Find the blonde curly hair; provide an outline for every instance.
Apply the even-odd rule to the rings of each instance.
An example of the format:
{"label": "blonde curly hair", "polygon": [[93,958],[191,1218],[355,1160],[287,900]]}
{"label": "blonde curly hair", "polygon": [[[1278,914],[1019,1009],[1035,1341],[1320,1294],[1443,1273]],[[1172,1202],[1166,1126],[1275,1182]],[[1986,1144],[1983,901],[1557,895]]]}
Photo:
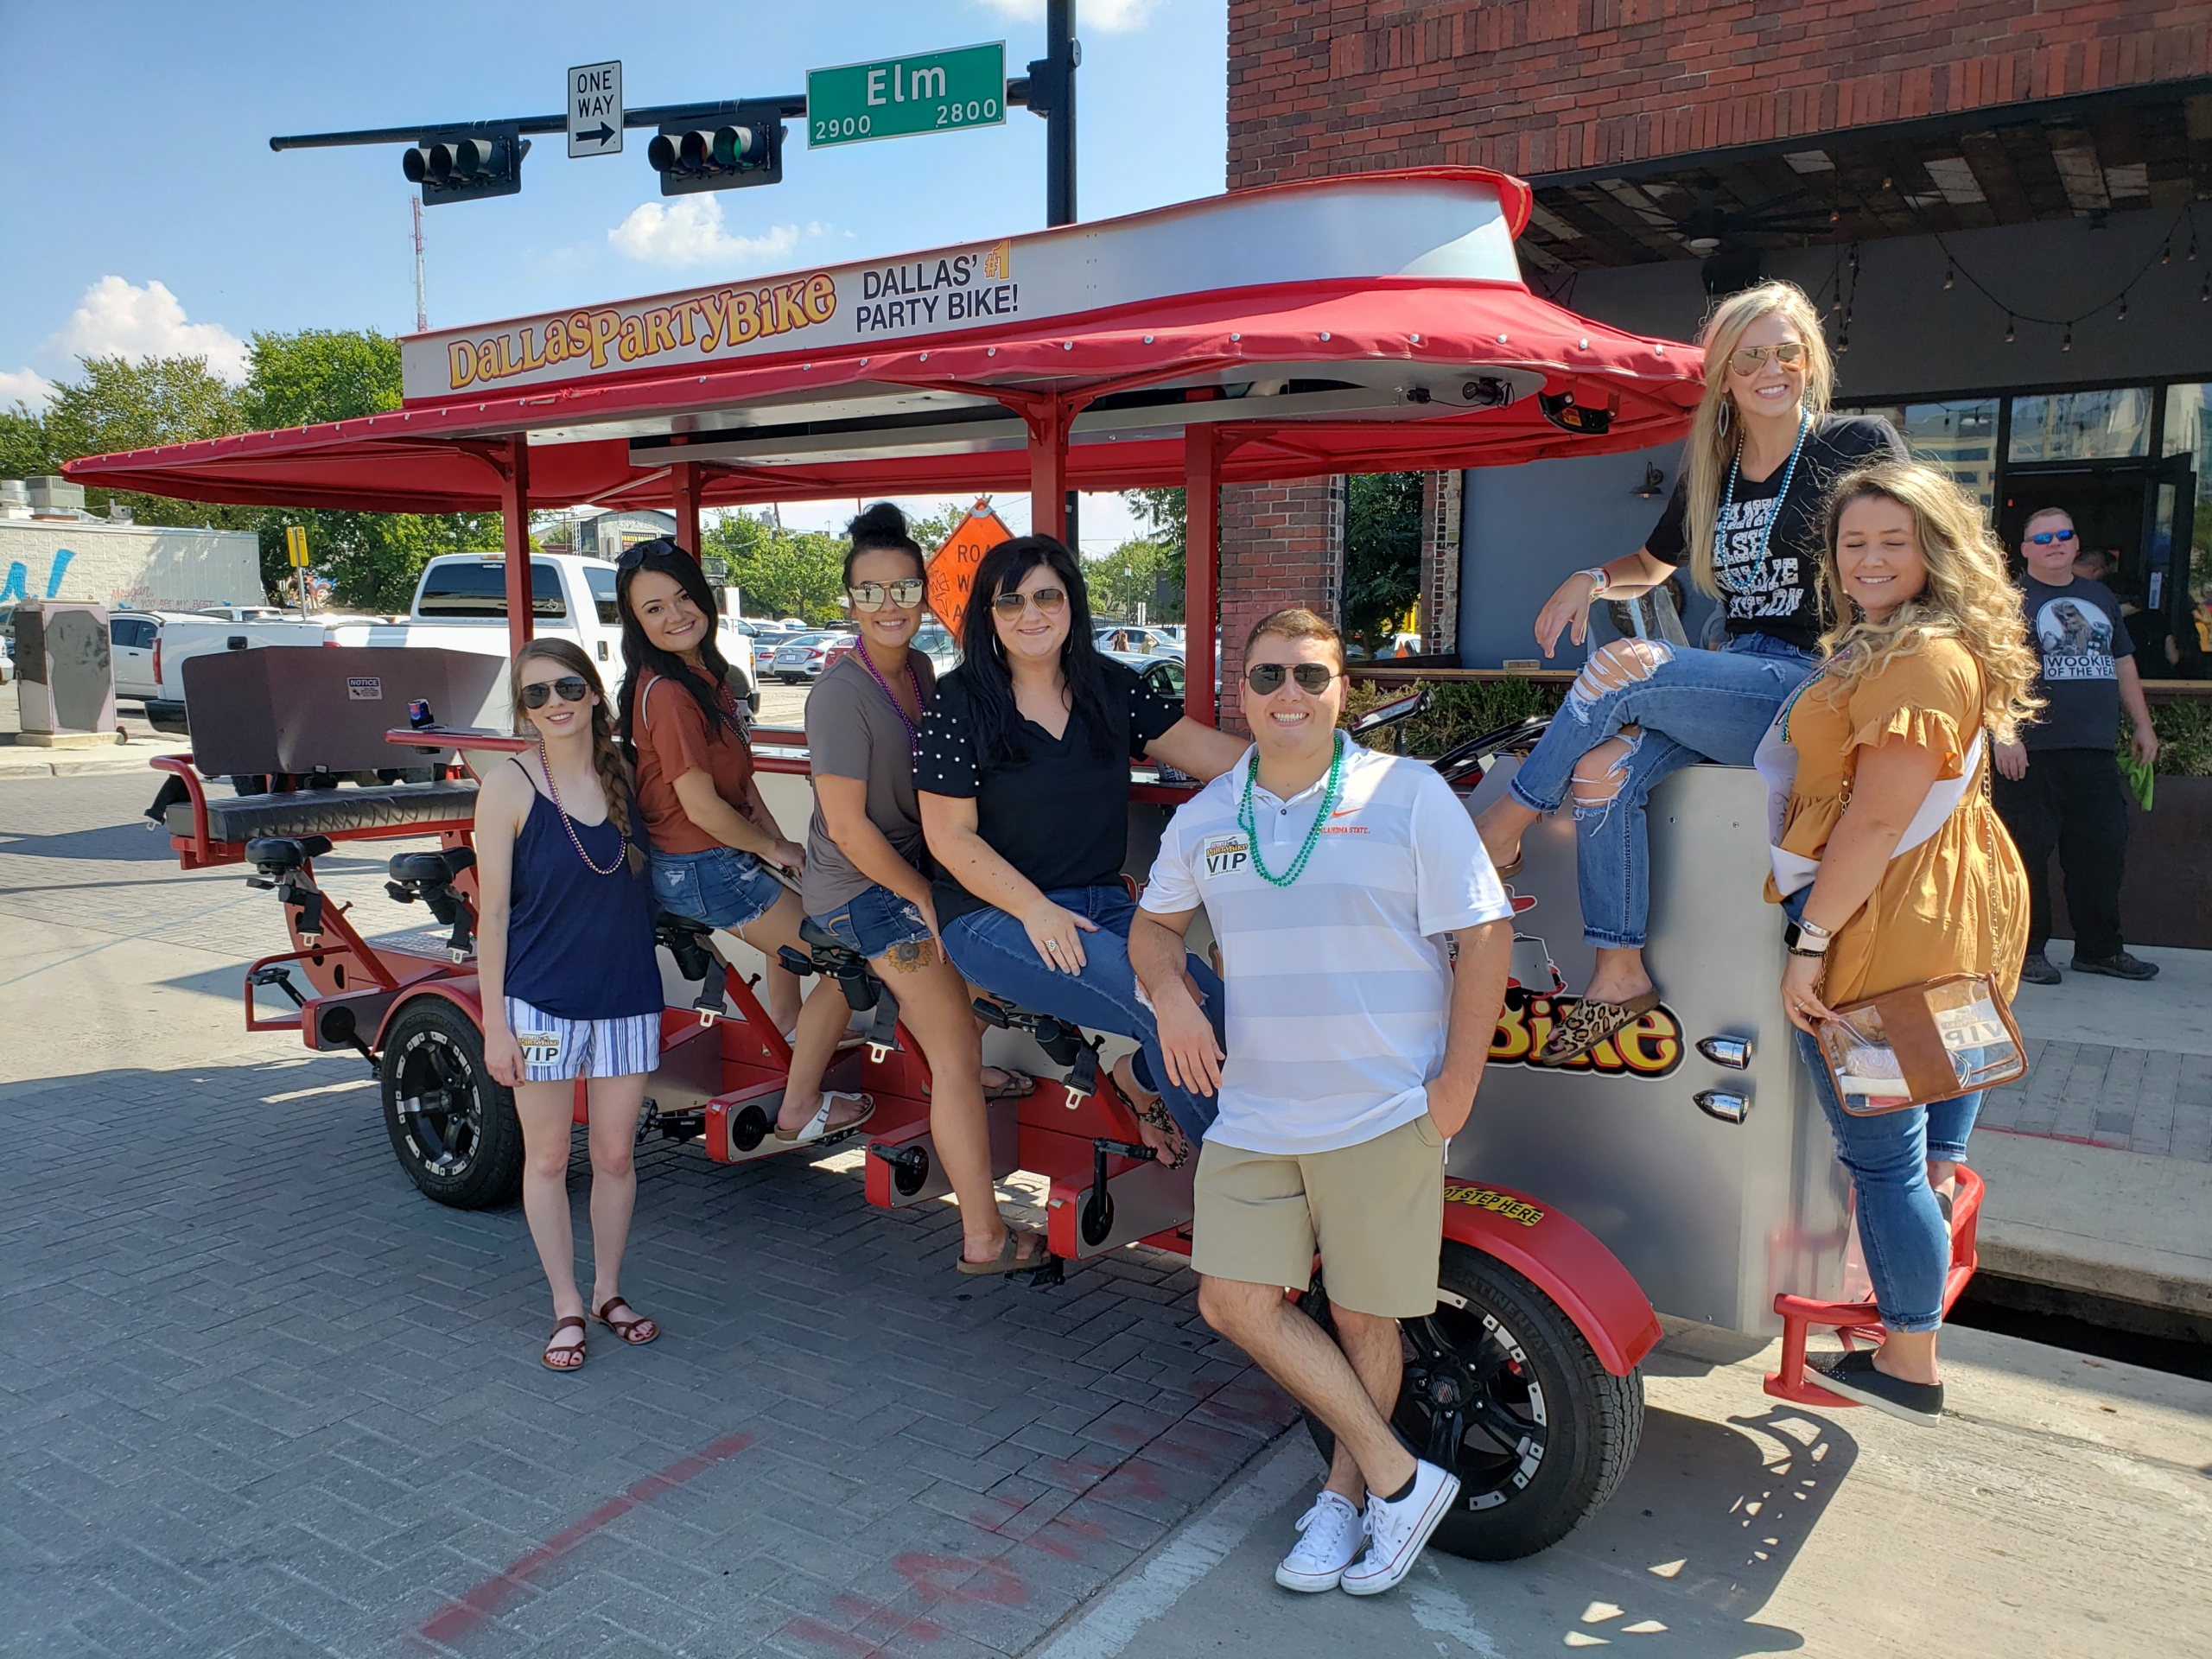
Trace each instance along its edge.
{"label": "blonde curly hair", "polygon": [[1769,315],[1779,315],[1794,331],[1804,348],[1802,410],[1815,421],[1828,410],[1834,384],[1834,368],[1817,309],[1801,287],[1774,279],[1728,296],[1716,306],[1699,336],[1704,357],[1705,386],[1684,450],[1685,534],[1693,581],[1707,595],[1719,593],[1715,570],[1714,538],[1724,484],[1743,438],[1740,412],[1732,406],[1729,359],[1751,327]]}
{"label": "blonde curly hair", "polygon": [[[2029,645],[2021,595],[2008,576],[2005,556],[1978,502],[1947,474],[1923,462],[1887,460],[1858,468],[1839,480],[1826,505],[1821,580],[1835,623],[1819,642],[1832,697],[1847,696],[1852,683],[1923,649],[1930,639],[1955,639],[1981,666],[1984,721],[1999,742],[2015,741],[2018,728],[2044,705],[2031,690],[2041,662]],[[1840,579],[1837,548],[1841,517],[1852,505],[1871,498],[1893,501],[1913,514],[1916,545],[1928,570],[1923,588],[1885,619],[1871,620],[1851,599]]]}

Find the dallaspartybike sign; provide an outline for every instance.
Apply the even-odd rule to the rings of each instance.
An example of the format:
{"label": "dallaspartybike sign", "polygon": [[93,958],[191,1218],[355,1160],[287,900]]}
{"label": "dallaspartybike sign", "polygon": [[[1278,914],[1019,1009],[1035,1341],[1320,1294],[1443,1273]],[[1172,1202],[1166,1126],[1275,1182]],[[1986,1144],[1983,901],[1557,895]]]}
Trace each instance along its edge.
{"label": "dallaspartybike sign", "polygon": [[1004,41],[809,71],[807,80],[807,127],[810,149],[1006,124]]}

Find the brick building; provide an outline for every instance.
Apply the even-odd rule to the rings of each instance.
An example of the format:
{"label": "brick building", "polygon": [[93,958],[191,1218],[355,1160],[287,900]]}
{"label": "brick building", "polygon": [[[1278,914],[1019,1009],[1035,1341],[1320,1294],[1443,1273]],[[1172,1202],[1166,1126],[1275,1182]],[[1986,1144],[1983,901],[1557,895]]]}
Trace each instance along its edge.
{"label": "brick building", "polygon": [[[1660,0],[1546,0],[1394,5],[1350,0],[1229,0],[1228,183],[1231,190],[1295,178],[1441,162],[1495,166],[1530,180],[1538,207],[1519,248],[1531,287],[1585,314],[1654,335],[1693,338],[1713,297],[1769,275],[1796,280],[1821,304],[1840,357],[1839,404],[1885,410],[1915,445],[1979,493],[2007,531],[2036,504],[2072,506],[2088,541],[2120,551],[2121,591],[2184,643],[2212,588],[2212,9],[2139,0],[1760,5]],[[1427,645],[1478,667],[1529,654],[1529,619],[1566,571],[1638,545],[1675,474],[1671,450],[1431,480],[1421,615]],[[1334,605],[1341,564],[1341,486],[1319,483],[1227,494],[1222,605],[1226,684],[1249,618],[1279,602]],[[2203,654],[2177,650],[2173,673],[2203,675]]]}

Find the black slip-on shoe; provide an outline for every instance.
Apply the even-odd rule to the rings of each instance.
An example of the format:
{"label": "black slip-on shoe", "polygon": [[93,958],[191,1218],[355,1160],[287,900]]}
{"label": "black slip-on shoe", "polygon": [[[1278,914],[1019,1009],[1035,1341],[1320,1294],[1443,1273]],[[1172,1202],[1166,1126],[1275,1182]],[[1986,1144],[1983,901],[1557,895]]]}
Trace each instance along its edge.
{"label": "black slip-on shoe", "polygon": [[2069,964],[2074,971],[2092,973],[2131,981],[2146,981],[2156,977],[2160,971],[2158,964],[2143,962],[2124,950],[2112,957],[2102,958],[2088,958],[2076,954]]}
{"label": "black slip-on shoe", "polygon": [[2042,985],[2055,985],[2061,982],[2061,975],[2042,952],[2028,954],[2024,959],[2020,976],[2023,982]]}
{"label": "black slip-on shoe", "polygon": [[1943,1389],[1940,1384],[1923,1385],[1891,1376],[1876,1369],[1873,1351],[1859,1350],[1844,1355],[1827,1367],[1807,1366],[1810,1375],[1819,1385],[1859,1404],[1872,1407],[1900,1420],[1930,1427],[1939,1424],[1943,1404]]}

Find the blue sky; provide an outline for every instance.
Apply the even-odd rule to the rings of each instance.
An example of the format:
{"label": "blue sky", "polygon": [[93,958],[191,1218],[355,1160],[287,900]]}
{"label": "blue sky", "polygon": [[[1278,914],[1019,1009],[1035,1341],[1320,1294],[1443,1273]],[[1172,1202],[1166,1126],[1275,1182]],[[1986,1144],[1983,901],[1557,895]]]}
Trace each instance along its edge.
{"label": "blue sky", "polygon": [[[269,136],[559,111],[569,66],[619,57],[631,107],[802,91],[809,67],[1003,38],[1011,72],[1043,52],[1043,0],[821,0],[798,5],[576,3],[557,0],[500,7],[404,0],[331,5],[86,0],[67,6],[0,0],[0,57],[16,67],[0,110],[0,200],[7,205],[7,257],[0,261],[0,403],[36,397],[83,353],[202,352],[231,372],[253,330],[367,327],[397,334],[414,324],[410,200],[396,146],[271,153]],[[1046,123],[1016,110],[1005,127],[810,151],[792,121],[782,185],[664,200],[634,129],[622,156],[569,162],[560,134],[535,139],[519,195],[425,212],[429,315],[434,328],[833,259],[861,258],[1040,227]],[[1078,0],[1080,216],[1090,219],[1214,193],[1224,187],[1225,0]],[[1103,518],[1084,525],[1088,552]]]}

